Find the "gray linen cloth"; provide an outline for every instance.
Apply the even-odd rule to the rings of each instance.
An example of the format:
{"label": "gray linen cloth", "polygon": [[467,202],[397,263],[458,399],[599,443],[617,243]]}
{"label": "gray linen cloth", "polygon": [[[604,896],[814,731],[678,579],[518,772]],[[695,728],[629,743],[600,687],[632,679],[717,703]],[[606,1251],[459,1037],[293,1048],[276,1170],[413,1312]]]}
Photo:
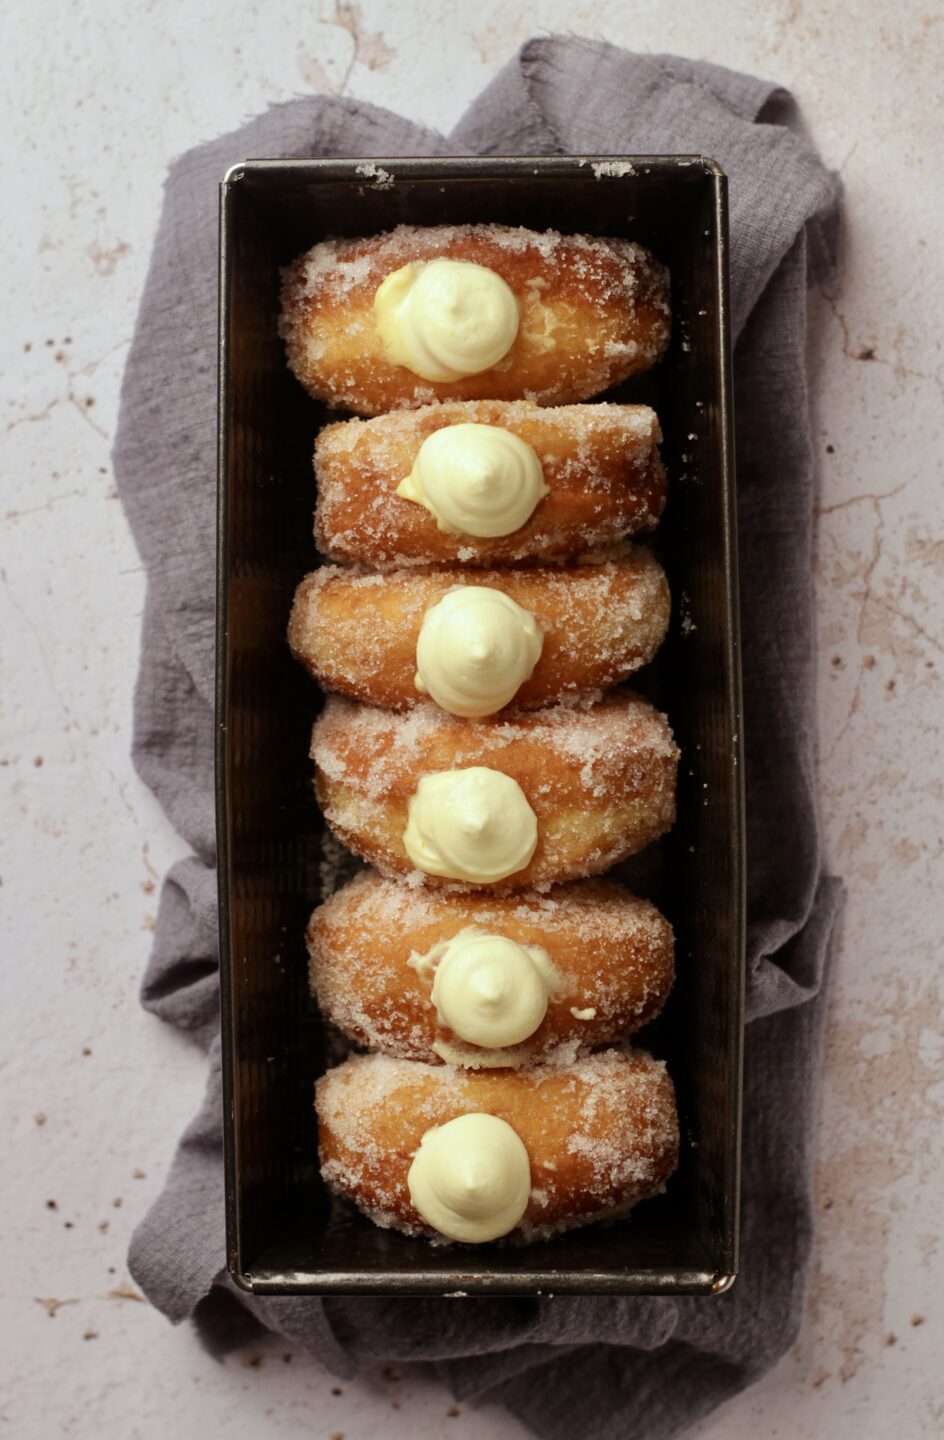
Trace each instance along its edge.
{"label": "gray linen cloth", "polygon": [[[136,766],[194,852],[165,879],[142,1003],[208,1050],[211,1074],[203,1107],[181,1141],[164,1191],[132,1239],[130,1269],[150,1300],[176,1323],[193,1316],[205,1343],[221,1354],[268,1329],[282,1333],[340,1376],[352,1376],[360,1357],[433,1362],[456,1396],[498,1399],[546,1440],[671,1437],[767,1371],[793,1341],[799,1325],[811,1244],[810,1170],[825,974],[841,886],[822,875],[814,782],[811,549],[814,472],[804,366],[806,288],[830,275],[839,188],[803,135],[792,98],[775,84],[676,57],[633,55],[602,43],[553,36],[527,43],[446,138],[363,103],[318,96],[276,106],[241,129],[183,155],[168,177],[164,209],[126,372],[114,459],[119,488],[149,577],[133,743]],[[217,185],[228,165],[244,158],[479,153],[705,153],[729,174],[749,827],[749,949],[742,1269],[733,1291],[719,1298],[350,1298],[260,1300],[238,1294],[225,1277],[212,763],[213,731]]]}

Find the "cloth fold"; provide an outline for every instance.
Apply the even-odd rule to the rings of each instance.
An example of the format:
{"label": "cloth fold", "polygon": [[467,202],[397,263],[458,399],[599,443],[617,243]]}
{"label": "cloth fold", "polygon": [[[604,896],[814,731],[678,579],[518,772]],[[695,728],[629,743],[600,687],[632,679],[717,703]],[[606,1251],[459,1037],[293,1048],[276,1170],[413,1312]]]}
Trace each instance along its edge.
{"label": "cloth fold", "polygon": [[[209,1081],[203,1107],[181,1140],[164,1191],[132,1238],[131,1271],[151,1301],[175,1322],[192,1317],[207,1347],[220,1354],[268,1329],[279,1331],[337,1374],[352,1375],[361,1357],[432,1362],[457,1396],[497,1398],[545,1440],[613,1440],[631,1433],[667,1440],[764,1373],[794,1340],[801,1312],[812,1234],[810,1168],[825,976],[842,886],[822,874],[814,787],[813,623],[810,587],[814,469],[804,369],[806,287],[829,282],[834,261],[839,189],[803,133],[792,96],[772,83],[679,57],[633,55],[603,43],[554,36],[528,42],[474,103],[449,138],[369,105],[317,96],[278,105],[244,127],[182,156],[171,174],[125,377],[114,461],[118,487],[149,577],[135,715],[134,763],[195,853],[172,869],[164,885],[142,1003],[209,1051]],[[748,807],[748,1004],[741,1276],[722,1297],[388,1299],[384,1298],[262,1299],[238,1293],[225,1276],[212,776],[214,633],[215,415],[217,185],[228,165],[249,157],[376,156],[456,153],[702,153],[720,162],[729,178]]]}

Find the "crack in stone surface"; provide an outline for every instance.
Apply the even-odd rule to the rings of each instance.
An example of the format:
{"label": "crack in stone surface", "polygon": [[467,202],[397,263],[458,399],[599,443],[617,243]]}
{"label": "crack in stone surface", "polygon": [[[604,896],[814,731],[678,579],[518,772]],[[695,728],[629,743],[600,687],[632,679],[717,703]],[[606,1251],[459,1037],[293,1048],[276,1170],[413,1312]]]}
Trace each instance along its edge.
{"label": "crack in stone surface", "polygon": [[842,337],[842,352],[845,358],[856,362],[875,363],[889,369],[899,378],[915,378],[934,385],[944,399],[944,383],[939,370],[934,372],[915,369],[897,360],[892,360],[878,353],[874,345],[860,346],[857,350],[853,350],[849,327],[835,297],[820,289],[821,294],[834,318],[839,325]]}

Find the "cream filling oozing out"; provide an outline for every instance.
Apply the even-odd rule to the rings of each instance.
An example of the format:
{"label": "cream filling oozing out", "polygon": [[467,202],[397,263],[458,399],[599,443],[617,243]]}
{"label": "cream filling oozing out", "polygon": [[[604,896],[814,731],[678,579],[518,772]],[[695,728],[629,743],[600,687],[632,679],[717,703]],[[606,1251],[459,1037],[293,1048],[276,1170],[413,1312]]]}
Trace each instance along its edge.
{"label": "cream filling oozing out", "polygon": [[533,615],[501,591],[487,586],[454,586],[424,616],[416,650],[417,668],[415,687],[453,715],[471,718],[493,714],[508,704],[533,672],[542,651],[543,637]]}
{"label": "cream filling oozing out", "polygon": [[461,1115],[424,1133],[408,1174],[408,1187],[414,1208],[431,1227],[448,1238],[467,1243],[483,1243],[506,1235],[519,1223],[527,1207],[531,1188],[530,1162],[526,1148],[515,1130],[503,1119],[484,1113],[475,1112]]}
{"label": "cream filling oozing out", "polygon": [[519,306],[513,291],[495,271],[477,264],[440,257],[427,261],[411,262],[386,276],[374,296],[374,316],[387,358],[429,381],[447,382],[483,372],[501,361],[515,342],[520,322]]}
{"label": "cream filling oozing out", "polygon": [[435,773],[422,777],[408,805],[408,821],[402,840],[412,864],[427,874],[480,884],[493,883],[527,868],[537,847],[537,817],[515,779],[489,767],[478,766]]}
{"label": "cream filling oozing out", "polygon": [[540,501],[549,493],[540,459],[532,447],[512,432],[498,426],[472,422],[443,426],[427,437],[419,448],[410,473],[399,483],[396,494],[426,508],[444,533],[485,538],[505,537],[521,528],[530,518]]}
{"label": "cream filling oozing out", "polygon": [[549,994],[560,987],[561,977],[542,946],[524,946],[504,936],[471,926],[438,943],[423,955],[413,952],[407,962],[431,988],[431,999],[441,1023],[461,1040],[494,1052],[521,1044],[537,1031],[546,1014]]}

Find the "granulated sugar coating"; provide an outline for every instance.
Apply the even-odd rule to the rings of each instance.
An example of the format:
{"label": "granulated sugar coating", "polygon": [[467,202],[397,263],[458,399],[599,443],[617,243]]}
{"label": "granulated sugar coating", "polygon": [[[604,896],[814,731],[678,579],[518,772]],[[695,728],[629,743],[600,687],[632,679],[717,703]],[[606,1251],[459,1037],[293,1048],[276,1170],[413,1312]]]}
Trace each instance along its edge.
{"label": "granulated sugar coating", "polygon": [[409,883],[469,889],[414,870],[403,845],[409,802],[424,775],[483,765],[515,778],[538,819],[538,843],[527,867],[489,888],[511,890],[600,874],[663,834],[672,825],[678,753],[666,718],[638,696],[618,690],[595,703],[563,703],[538,712],[512,711],[504,718],[476,721],[457,720],[429,702],[399,714],[331,696],[314,727],[311,752],[316,766],[316,794],[328,824],[348,846],[386,874],[405,876]]}
{"label": "granulated sugar coating", "polygon": [[[331,405],[368,415],[426,404],[434,400],[527,399],[548,406],[591,398],[656,362],[668,343],[670,320],[667,272],[652,255],[633,242],[489,225],[418,228],[403,225],[382,236],[321,242],[283,271],[280,329],[292,370],[310,393]],[[374,318],[373,298],[384,277],[408,263],[440,257],[482,265],[502,276],[517,298],[521,318],[517,338],[503,359],[486,371],[449,382],[428,382],[385,358]]]}
{"label": "granulated sugar coating", "polygon": [[[488,1068],[566,1062],[587,1049],[613,1042],[648,1023],[663,1006],[674,977],[672,930],[657,908],[610,881],[589,881],[559,886],[545,896],[529,890],[512,897],[413,890],[373,873],[363,873],[316,910],[308,928],[311,985],[323,1014],[353,1041],[395,1056],[434,1063],[444,1057],[465,1065]],[[463,931],[504,936],[523,946],[539,946],[546,952],[555,981],[544,1020],[528,1041],[507,1050],[493,1051],[464,1043],[438,1020],[430,995],[435,965],[417,963],[438,945]]]}
{"label": "granulated sugar coating", "polygon": [[[317,485],[315,527],[318,546],[328,557],[343,562],[359,562],[380,570],[438,562],[460,562],[465,565],[544,563],[573,559],[586,551],[612,546],[628,535],[648,531],[656,525],[665,504],[666,480],[658,449],[661,433],[655,411],[642,405],[580,404],[544,409],[528,401],[479,400],[426,406],[416,411],[391,413],[368,420],[349,420],[324,427],[317,437],[314,460]],[[539,458],[548,492],[528,520],[510,535],[485,538],[450,534],[439,529],[433,516],[423,506],[395,494],[400,481],[410,473],[423,442],[442,427],[469,423],[501,426],[528,444]]]}
{"label": "granulated sugar coating", "polygon": [[674,1091],[663,1064],[642,1051],[608,1050],[567,1065],[515,1070],[461,1070],[379,1055],[354,1057],[324,1076],[316,1087],[322,1173],[330,1187],[353,1200],[376,1224],[438,1239],[411,1205],[406,1177],[424,1132],[462,1114],[479,1111],[498,1116],[513,1127],[529,1152],[532,1191],[524,1217],[508,1239],[522,1241],[543,1238],[608,1215],[623,1213],[637,1202],[661,1192],[676,1163],[679,1139]]}
{"label": "granulated sugar coating", "polygon": [[422,700],[415,684],[418,640],[426,613],[457,585],[488,586],[505,594],[532,615],[543,638],[541,653],[531,677],[520,686],[512,703],[531,709],[570,695],[591,696],[619,683],[653,656],[663,639],[669,622],[670,598],[663,570],[648,550],[628,548],[617,560],[564,569],[466,570],[460,567],[396,571],[381,575],[366,570],[324,566],[305,578],[296,594],[287,634],[293,652],[326,688],[385,707],[410,708]]}
{"label": "granulated sugar coating", "polygon": [[[396,229],[384,235],[319,243],[283,271],[280,329],[292,370],[311,395],[363,417],[324,426],[315,444],[316,543],[331,561],[299,584],[289,626],[290,648],[330,694],[311,738],[317,796],[329,828],[321,872],[323,902],[307,927],[311,985],[323,1014],[350,1042],[373,1049],[330,1070],[317,1085],[322,1176],[377,1223],[443,1242],[412,1206],[406,1176],[425,1131],[478,1110],[507,1120],[529,1151],[532,1187],[526,1213],[508,1239],[521,1243],[627,1211],[639,1200],[660,1192],[677,1161],[678,1127],[673,1088],[660,1061],[610,1046],[658,1015],[674,980],[673,931],[654,906],[598,876],[666,831],[673,822],[678,752],[666,719],[641,698],[614,688],[655,653],[667,630],[671,601],[664,574],[652,554],[625,541],[656,526],[667,498],[658,419],[649,407],[585,402],[660,359],[670,336],[668,275],[656,259],[634,243],[491,225]],[[520,324],[511,349],[490,369],[449,382],[430,382],[386,358],[374,317],[374,296],[393,270],[441,256],[485,266],[503,278],[517,299]],[[484,720],[460,720],[420,697],[415,685],[417,640],[425,615],[456,585],[488,585],[532,614],[542,637],[541,655],[507,708]],[[480,886],[430,876],[413,867],[403,844],[410,803],[423,777],[482,765],[515,779],[538,821],[535,854],[518,874]],[[396,494],[428,437],[460,423],[503,427],[535,452],[547,490],[514,533],[487,538],[448,532],[423,505]],[[482,935],[498,935],[527,948],[547,988],[547,1009],[530,1036],[502,1050],[474,1045],[449,1029],[432,1004],[432,982],[448,941]],[[377,867],[335,888],[350,872],[339,842]],[[393,177],[369,163],[358,169],[376,188],[390,186]]]}

